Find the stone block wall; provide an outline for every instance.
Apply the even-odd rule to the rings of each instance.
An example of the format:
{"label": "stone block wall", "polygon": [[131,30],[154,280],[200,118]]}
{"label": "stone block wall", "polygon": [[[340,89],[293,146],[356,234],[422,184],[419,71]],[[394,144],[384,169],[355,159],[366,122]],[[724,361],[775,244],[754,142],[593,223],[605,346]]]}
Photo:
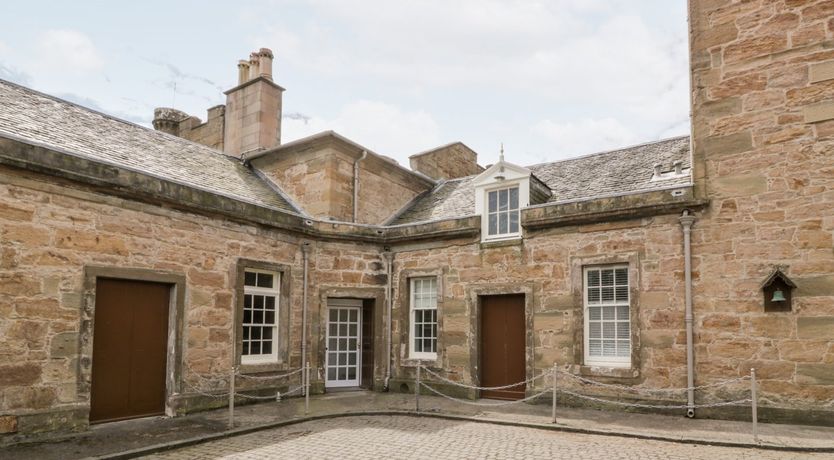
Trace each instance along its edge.
{"label": "stone block wall", "polygon": [[462,143],[457,142],[436,149],[409,157],[411,169],[424,174],[434,179],[453,179],[478,174],[484,170],[477,162],[477,153]]}
{"label": "stone block wall", "polygon": [[[646,388],[682,387],[686,384],[683,283],[682,231],[675,215],[585,226],[577,226],[529,232],[523,240],[497,245],[481,244],[476,241],[455,241],[450,244],[432,243],[395,249],[393,335],[396,377],[409,378],[414,370],[404,345],[408,340],[408,277],[430,274],[438,275],[440,332],[438,362],[434,363],[448,378],[470,384],[478,384],[477,366],[478,338],[477,333],[478,296],[507,293],[524,293],[528,304],[527,378],[551,368],[557,363],[579,374]],[[583,366],[583,323],[582,270],[584,266],[623,262],[629,264],[632,304],[632,369],[610,370]]]}
{"label": "stone block wall", "polygon": [[[29,434],[42,431],[83,429],[87,424],[91,354],[88,312],[95,312],[85,284],[85,267],[143,270],[185,277],[185,288],[181,352],[182,368],[178,370],[176,395],[169,395],[170,410],[179,411],[199,409],[218,402],[198,398],[193,389],[212,390],[200,377],[227,378],[232,356],[237,260],[244,259],[290,266],[290,320],[289,367],[296,368],[301,364],[302,264],[301,239],[261,226],[239,224],[226,219],[191,214],[109,196],[30,173],[0,167],[0,419],[6,432]],[[311,314],[310,331],[317,334],[326,318],[320,311],[319,286],[338,288],[375,288],[378,293],[387,282],[377,246],[351,243],[311,242],[309,307]],[[315,382],[319,360],[318,345],[311,341],[311,363]]]}
{"label": "stone block wall", "polygon": [[205,145],[222,151],[224,146],[225,106],[219,105],[208,109],[207,121],[203,123],[200,119],[175,109],[165,108],[157,108],[154,112],[153,125],[155,129]]}
{"label": "stone block wall", "polygon": [[[693,155],[697,193],[710,200],[710,206],[693,226],[694,283],[697,383],[706,383],[733,375],[746,375],[752,367],[757,368],[766,404],[787,407],[819,406],[820,401],[834,401],[834,274],[834,110],[834,0],[795,0],[751,1],[717,0],[690,2],[693,92]],[[785,266],[785,272],[796,284],[792,311],[765,313],[760,284],[776,266]]]}

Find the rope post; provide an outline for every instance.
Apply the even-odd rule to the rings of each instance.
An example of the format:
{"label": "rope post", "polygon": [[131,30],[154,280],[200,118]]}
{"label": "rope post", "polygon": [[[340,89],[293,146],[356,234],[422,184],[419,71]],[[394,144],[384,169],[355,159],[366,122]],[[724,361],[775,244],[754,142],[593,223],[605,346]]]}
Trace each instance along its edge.
{"label": "rope post", "polygon": [[418,361],[416,377],[415,394],[415,409],[419,414],[420,408],[420,400],[419,400],[421,380],[421,363]]}
{"label": "rope post", "polygon": [[552,373],[552,423],[557,423],[556,413],[557,405],[557,384],[558,368],[557,363],[554,363]]}
{"label": "rope post", "polygon": [[310,379],[309,381],[310,375],[310,369],[309,362],[306,362],[304,369],[304,382],[305,408],[305,415],[309,415],[309,407]]}
{"label": "rope post", "polygon": [[229,388],[229,413],[228,428],[230,429],[234,428],[234,415],[235,393],[235,377],[237,373],[236,366],[232,365],[231,370]]}
{"label": "rope post", "polygon": [[751,397],[752,419],[752,425],[753,437],[754,443],[758,444],[759,442],[757,421],[757,385],[755,368],[751,368]]}

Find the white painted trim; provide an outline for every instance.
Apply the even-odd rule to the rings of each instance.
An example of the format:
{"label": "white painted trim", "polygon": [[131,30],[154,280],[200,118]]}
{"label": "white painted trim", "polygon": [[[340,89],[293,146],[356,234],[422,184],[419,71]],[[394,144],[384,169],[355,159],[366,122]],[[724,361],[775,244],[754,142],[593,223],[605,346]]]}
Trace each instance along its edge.
{"label": "white painted trim", "polygon": [[[260,364],[269,364],[278,362],[278,346],[280,342],[279,334],[280,316],[280,297],[281,273],[274,271],[250,268],[244,268],[244,278],[243,295],[258,295],[274,297],[275,304],[274,309],[274,321],[272,325],[272,350],[270,354],[244,355],[241,349],[241,365]],[[245,283],[245,273],[251,273],[268,274],[273,276],[273,288],[268,288],[253,286],[247,286]],[[243,315],[241,315],[241,330],[248,325],[243,320]],[[247,340],[241,337],[241,341]],[[256,326],[256,325],[249,323],[249,325]]]}
{"label": "white painted trim", "polygon": [[[629,271],[629,264],[618,264],[590,265],[583,267],[582,272],[583,312],[584,365],[588,366],[618,368],[631,368],[631,358],[634,344],[631,336],[632,328],[632,312],[631,279]],[[627,271],[628,289],[629,325],[629,346],[630,348],[628,357],[591,357],[589,349],[589,329],[588,296],[587,275],[589,270],[610,269],[617,269],[624,267]],[[618,304],[614,303],[616,305],[622,305],[622,303]]]}
{"label": "white painted trim", "polygon": [[[416,276],[409,279],[409,313],[408,350],[409,352],[408,359],[423,360],[437,360],[437,351],[433,352],[414,352],[415,330],[416,323],[414,319],[415,305],[415,291],[414,287],[415,281],[420,280],[434,279],[435,283],[435,303],[433,309],[435,312],[435,321],[437,328],[437,333],[434,338],[435,344],[435,350],[437,350],[439,342],[440,326],[440,322],[438,304],[440,293],[438,277],[433,275],[431,276]],[[424,308],[420,310],[430,310],[433,308]]]}

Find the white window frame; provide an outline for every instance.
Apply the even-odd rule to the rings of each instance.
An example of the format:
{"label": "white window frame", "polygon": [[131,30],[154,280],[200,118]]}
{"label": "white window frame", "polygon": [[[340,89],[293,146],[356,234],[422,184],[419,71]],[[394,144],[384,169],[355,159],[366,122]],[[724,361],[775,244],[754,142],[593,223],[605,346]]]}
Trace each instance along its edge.
{"label": "white window frame", "polygon": [[[243,348],[241,348],[241,365],[252,364],[267,364],[276,363],[278,359],[278,350],[280,342],[279,338],[280,306],[280,297],[281,273],[274,271],[258,269],[244,268],[244,286],[243,290],[244,298],[244,310],[245,308],[245,299],[247,295],[258,295],[274,297],[274,321],[272,324],[272,345],[270,354],[264,354],[252,355],[243,353]],[[245,281],[246,273],[265,274],[273,275],[273,288],[268,288],[253,286],[247,286]],[[266,327],[268,323],[256,324],[251,321],[247,324],[242,311],[241,318],[241,347],[247,340],[242,332],[248,327]]]}
{"label": "white window frame", "polygon": [[[618,368],[631,368],[631,357],[633,349],[631,316],[632,318],[631,291],[631,282],[628,264],[609,264],[583,267],[582,284],[583,293],[584,341],[584,360],[586,365],[591,366]],[[604,319],[603,309],[600,310],[600,331],[601,342],[605,341],[602,337],[603,323],[614,323],[615,344],[619,347],[617,335],[617,323],[628,322],[628,356],[591,356],[590,347],[590,307],[614,307],[613,319],[609,320]],[[603,270],[614,270],[614,281],[615,301],[604,302],[601,295],[598,303],[590,304],[588,294],[589,290],[588,273],[592,271],[600,271]],[[616,283],[616,269],[626,269],[626,301],[616,301],[616,286],[623,286]],[[617,309],[623,306],[628,307],[628,320],[617,319]],[[599,345],[604,348],[603,344]]]}
{"label": "white window frame", "polygon": [[[409,289],[410,293],[409,298],[409,358],[419,360],[437,360],[437,355],[439,332],[439,318],[437,305],[438,293],[438,280],[436,276],[422,276],[409,278]],[[417,331],[416,311],[435,310],[434,326],[435,334],[432,338],[434,341],[434,352],[419,352],[415,351],[415,344],[418,339],[416,331]],[[417,308],[417,290],[415,285],[419,281],[434,281],[434,300],[433,305],[421,308]],[[420,337],[419,340],[425,340],[425,337]],[[420,326],[427,323],[421,322]]]}
{"label": "white window frame", "polygon": [[[521,183],[515,182],[513,183],[505,183],[484,189],[483,196],[484,203],[483,218],[483,227],[484,239],[490,241],[521,238],[521,225],[522,193]],[[502,213],[506,212],[508,215],[508,231],[510,226],[509,217],[513,210],[509,208],[509,194],[511,189],[517,189],[518,206],[514,211],[517,214],[518,228],[517,232],[512,232],[489,234],[489,221],[490,213],[498,216]],[[489,197],[490,193],[495,192],[498,200],[500,196],[500,190],[508,190],[508,211],[501,211],[497,208],[495,212],[491,213],[489,207]],[[500,228],[498,217],[496,223],[496,231]],[[498,201],[496,201],[496,206],[498,206]]]}

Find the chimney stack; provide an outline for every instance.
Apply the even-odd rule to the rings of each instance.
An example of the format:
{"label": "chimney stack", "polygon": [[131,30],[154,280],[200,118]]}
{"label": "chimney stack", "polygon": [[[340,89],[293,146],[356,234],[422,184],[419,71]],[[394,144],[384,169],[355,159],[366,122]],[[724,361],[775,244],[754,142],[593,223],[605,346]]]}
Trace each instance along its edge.
{"label": "chimney stack", "polygon": [[654,175],[656,178],[660,178],[662,175],[662,165],[661,163],[657,163],[653,165],[654,171]]}
{"label": "chimney stack", "polygon": [[227,96],[224,133],[224,152],[233,156],[239,156],[246,152],[272,148],[280,145],[282,101],[283,88],[273,82],[272,68],[273,54],[268,48],[263,48],[251,53],[248,60],[238,61],[238,86],[225,92]]}

